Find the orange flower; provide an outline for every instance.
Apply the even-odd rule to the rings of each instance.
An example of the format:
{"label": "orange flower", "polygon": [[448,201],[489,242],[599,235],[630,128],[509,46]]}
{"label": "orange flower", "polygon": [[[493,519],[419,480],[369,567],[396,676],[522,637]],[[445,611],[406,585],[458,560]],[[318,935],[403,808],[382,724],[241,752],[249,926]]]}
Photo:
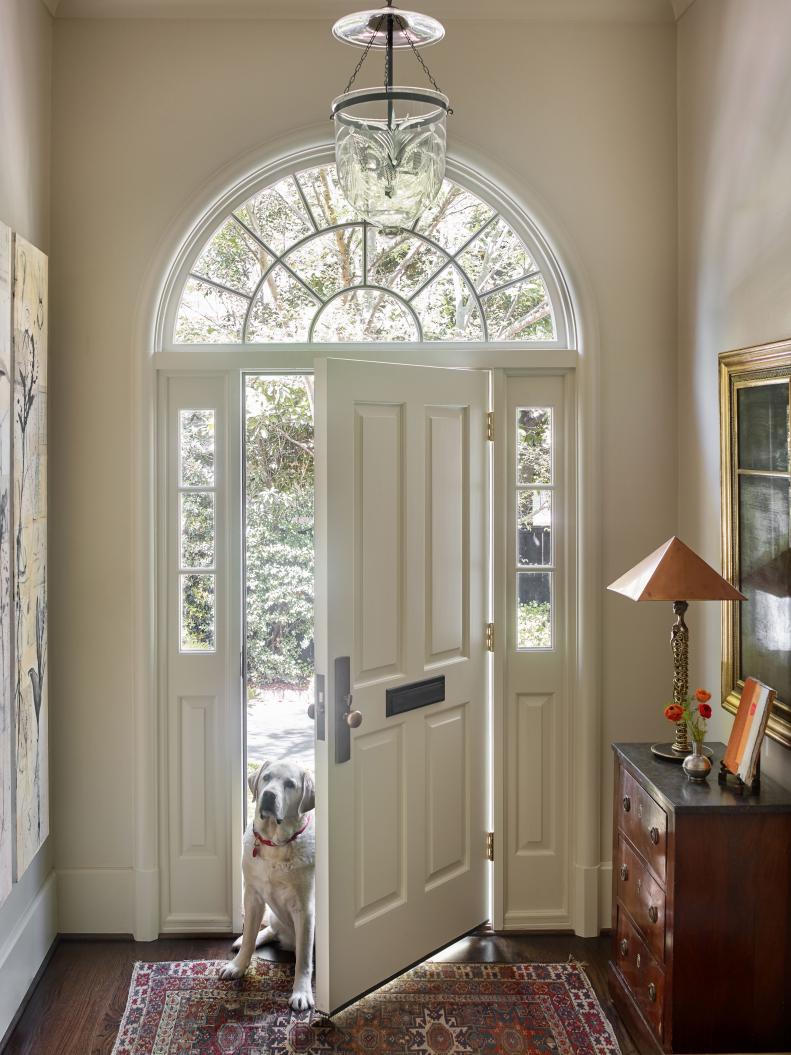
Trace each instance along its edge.
{"label": "orange flower", "polygon": [[667,719],[673,722],[679,721],[683,716],[683,709],[679,704],[673,703],[667,706],[664,710],[664,714]]}
{"label": "orange flower", "polygon": [[698,702],[703,703],[708,702],[711,698],[711,694],[704,689],[698,688],[695,693],[695,697]]}

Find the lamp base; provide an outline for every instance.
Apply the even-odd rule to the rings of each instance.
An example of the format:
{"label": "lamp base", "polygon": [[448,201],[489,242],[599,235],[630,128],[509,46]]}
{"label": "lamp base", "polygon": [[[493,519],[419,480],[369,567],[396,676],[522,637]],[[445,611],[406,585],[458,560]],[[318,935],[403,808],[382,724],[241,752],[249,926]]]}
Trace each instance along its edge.
{"label": "lamp base", "polygon": [[[686,756],[675,750],[673,743],[656,743],[651,745],[651,750],[654,755],[665,760],[671,761],[681,764]],[[704,745],[702,751],[708,757],[713,757],[713,750]]]}

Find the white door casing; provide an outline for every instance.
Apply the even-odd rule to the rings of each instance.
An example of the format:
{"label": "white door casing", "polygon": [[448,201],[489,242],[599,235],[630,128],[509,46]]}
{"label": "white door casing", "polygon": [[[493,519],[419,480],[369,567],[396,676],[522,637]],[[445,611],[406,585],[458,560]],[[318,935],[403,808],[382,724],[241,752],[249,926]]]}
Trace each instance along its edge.
{"label": "white door casing", "polygon": [[[483,922],[488,914],[486,847],[489,795],[485,630],[488,592],[488,458],[485,417],[488,403],[487,373],[329,359],[316,361],[316,669],[326,683],[325,739],[316,743],[317,918],[316,957],[317,1006],[329,1013]],[[440,676],[445,678],[444,700],[386,717],[386,690]],[[350,761],[336,762],[346,708],[360,712],[362,723],[350,732]],[[337,658],[350,657],[351,705],[334,682]]]}

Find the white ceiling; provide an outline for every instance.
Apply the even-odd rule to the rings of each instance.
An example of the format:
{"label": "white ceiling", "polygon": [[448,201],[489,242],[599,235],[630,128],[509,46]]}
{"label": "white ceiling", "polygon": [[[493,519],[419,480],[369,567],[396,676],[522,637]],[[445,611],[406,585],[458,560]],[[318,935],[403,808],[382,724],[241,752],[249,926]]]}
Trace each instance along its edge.
{"label": "white ceiling", "polygon": [[[250,0],[43,0],[57,18],[184,18],[311,19],[332,20],[356,8],[378,6],[379,0]],[[404,0],[397,5],[408,8],[414,6],[440,18],[452,19],[521,20],[547,19],[613,21],[667,22],[679,17],[694,0]]]}

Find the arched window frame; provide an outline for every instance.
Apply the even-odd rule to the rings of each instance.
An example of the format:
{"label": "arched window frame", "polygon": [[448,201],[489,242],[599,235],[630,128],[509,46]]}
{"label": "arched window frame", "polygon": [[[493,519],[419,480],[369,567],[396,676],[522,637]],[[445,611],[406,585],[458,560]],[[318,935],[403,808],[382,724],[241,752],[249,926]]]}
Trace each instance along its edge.
{"label": "arched window frame", "polygon": [[[332,146],[303,150],[252,172],[215,201],[194,226],[169,270],[155,321],[155,367],[184,368],[190,360],[208,366],[253,365],[275,369],[306,368],[317,354],[340,354],[353,357],[379,358],[385,349],[398,349],[399,361],[429,361],[462,365],[492,365],[572,367],[577,363],[577,332],[569,288],[553,251],[537,224],[505,191],[461,161],[448,157],[446,177],[482,200],[498,214],[524,242],[544,280],[553,313],[555,336],[553,340],[446,340],[339,342],[290,342],[178,343],[173,339],[182,291],[196,260],[220,225],[256,193],[295,173],[333,161]],[[348,290],[341,290],[326,301],[322,311],[333,298]],[[454,266],[451,258],[442,266]]]}

